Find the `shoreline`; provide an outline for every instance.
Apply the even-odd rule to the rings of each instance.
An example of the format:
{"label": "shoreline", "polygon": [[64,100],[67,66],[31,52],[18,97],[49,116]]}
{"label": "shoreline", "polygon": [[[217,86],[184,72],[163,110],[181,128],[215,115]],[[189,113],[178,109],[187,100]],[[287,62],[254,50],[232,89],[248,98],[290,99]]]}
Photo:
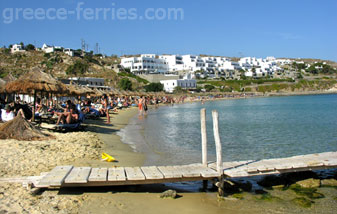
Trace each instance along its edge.
{"label": "shoreline", "polygon": [[[65,188],[58,190],[43,190],[37,194],[33,194],[20,184],[0,183],[0,212],[35,213],[109,213],[113,212],[122,213],[147,213],[151,214],[175,212],[173,208],[181,213],[192,213],[200,214],[208,212],[213,213],[285,213],[293,212],[305,213],[328,213],[336,207],[329,200],[336,190],[323,188],[319,190],[329,197],[319,200],[312,208],[302,208],[295,205],[291,202],[291,198],[295,197],[294,193],[290,191],[285,192],[280,190],[265,190],[283,200],[265,201],[258,199],[261,195],[250,192],[243,192],[243,199],[239,199],[232,196],[222,199],[218,199],[216,190],[211,190],[204,192],[191,190],[185,187],[192,184],[184,183],[113,187],[83,188]],[[127,166],[143,166],[146,161],[146,152],[135,152],[129,144],[124,143],[118,133],[123,129],[128,126],[130,121],[138,114],[138,108],[122,109],[116,114],[111,114],[111,125],[104,124],[105,119],[93,120],[87,120],[88,126],[86,132],[62,133],[51,133],[56,136],[56,140],[24,142],[12,140],[5,140],[0,142],[2,152],[0,157],[3,161],[0,170],[0,177],[28,176],[51,170],[56,165],[66,165],[100,167]],[[160,194],[169,189],[175,189],[181,197],[175,200],[159,198]],[[106,152],[116,158],[118,162],[107,163],[100,160],[101,152]],[[23,156],[11,156],[18,152]],[[193,184],[202,186],[202,182]],[[324,206],[328,204],[328,209]]]}
{"label": "shoreline", "polygon": [[110,163],[102,161],[94,161],[92,164],[97,167],[125,166],[142,166],[146,158],[144,154],[139,152],[135,152],[132,147],[128,144],[123,142],[120,133],[125,127],[129,125],[131,119],[135,117],[138,112],[138,108],[121,109],[117,114],[113,113],[112,115],[110,112],[110,124],[105,124],[106,120],[107,119],[90,120],[90,125],[87,129],[96,133],[103,144],[101,151],[107,153],[115,158],[116,158],[117,162],[112,162]]}

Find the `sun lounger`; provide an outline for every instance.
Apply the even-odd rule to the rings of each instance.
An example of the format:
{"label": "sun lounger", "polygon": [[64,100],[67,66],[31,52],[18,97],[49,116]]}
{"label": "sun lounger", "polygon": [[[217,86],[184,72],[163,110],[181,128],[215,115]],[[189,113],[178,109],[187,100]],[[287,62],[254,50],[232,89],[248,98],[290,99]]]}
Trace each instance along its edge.
{"label": "sun lounger", "polygon": [[83,123],[85,119],[85,115],[82,113],[80,113],[79,118],[77,123],[71,124],[59,124],[55,126],[55,129],[58,130],[72,131],[79,130],[81,128],[81,124]]}

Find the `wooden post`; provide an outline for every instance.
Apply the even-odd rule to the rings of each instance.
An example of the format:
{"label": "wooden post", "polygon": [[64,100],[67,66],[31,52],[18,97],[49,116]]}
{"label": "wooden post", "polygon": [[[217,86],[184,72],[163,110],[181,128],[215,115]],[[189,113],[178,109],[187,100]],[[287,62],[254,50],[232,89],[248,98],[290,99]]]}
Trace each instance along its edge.
{"label": "wooden post", "polygon": [[222,149],[221,144],[219,132],[218,121],[218,112],[214,110],[212,111],[213,125],[213,130],[215,142],[216,148],[216,157],[217,161],[216,166],[217,164],[217,170],[220,175],[224,174],[223,173],[222,153]]}
{"label": "wooden post", "polygon": [[201,129],[202,147],[202,164],[205,166],[207,166],[208,163],[207,158],[207,138],[206,121],[206,109],[204,108],[200,110],[201,118]]}
{"label": "wooden post", "polygon": [[35,121],[35,117],[36,105],[36,90],[34,90],[34,97],[33,106],[32,119],[33,123]]}

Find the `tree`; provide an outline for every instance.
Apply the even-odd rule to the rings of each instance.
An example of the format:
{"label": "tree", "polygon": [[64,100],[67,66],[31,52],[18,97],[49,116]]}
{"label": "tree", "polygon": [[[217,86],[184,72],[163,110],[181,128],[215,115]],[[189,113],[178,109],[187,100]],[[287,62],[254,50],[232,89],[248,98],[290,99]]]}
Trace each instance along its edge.
{"label": "tree", "polygon": [[181,88],[183,87],[177,86],[173,89],[175,90],[172,92],[176,94],[184,92],[185,91]]}
{"label": "tree", "polygon": [[125,78],[121,79],[119,83],[119,87],[123,90],[132,90],[132,83],[128,78]]}
{"label": "tree", "polygon": [[158,83],[150,83],[150,84],[145,86],[146,93],[147,92],[158,92],[163,91],[164,86],[162,85],[164,84]]}
{"label": "tree", "polygon": [[66,73],[67,75],[76,76],[80,76],[87,72],[89,67],[90,66],[86,63],[84,63],[79,60],[78,60],[72,65],[71,65],[67,68]]}
{"label": "tree", "polygon": [[25,46],[25,49],[26,51],[35,50],[35,46],[31,44],[27,44],[29,45]]}
{"label": "tree", "polygon": [[215,87],[212,85],[205,85],[204,87],[206,90],[208,92],[214,89]]}

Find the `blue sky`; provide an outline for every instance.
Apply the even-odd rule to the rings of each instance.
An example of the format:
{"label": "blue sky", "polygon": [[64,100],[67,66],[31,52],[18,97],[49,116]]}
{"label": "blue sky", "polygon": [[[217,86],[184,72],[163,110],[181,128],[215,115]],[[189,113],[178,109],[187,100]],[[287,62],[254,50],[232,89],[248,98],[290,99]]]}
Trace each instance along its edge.
{"label": "blue sky", "polygon": [[[43,43],[77,49],[81,47],[81,38],[87,42],[90,50],[94,50],[97,42],[102,52],[109,55],[114,54],[156,53],[181,54],[205,54],[227,56],[249,56],[264,57],[269,56],[299,58],[319,58],[337,61],[337,0],[308,0],[304,1],[296,0],[281,0],[277,1],[267,0],[230,0],[171,0],[167,1],[159,0],[99,0],[93,1],[77,0],[1,0],[0,5],[1,18],[0,23],[0,46],[22,42],[26,44],[31,43],[41,47]],[[178,8],[180,12],[177,20],[169,19],[163,15],[163,9],[166,13],[170,8]],[[46,12],[49,8],[52,20],[42,15],[35,16],[38,8]],[[66,16],[60,12],[60,17],[56,17],[56,11],[61,9],[75,12]],[[17,8],[27,9],[31,8],[35,15],[27,14],[24,18],[23,11]],[[92,16],[83,14],[86,9],[94,11]],[[151,12],[151,19],[144,18],[146,10]],[[122,14],[117,19],[117,12],[125,9],[127,14]],[[108,10],[105,17],[102,11],[94,12],[99,8]],[[130,9],[137,9],[137,19],[133,17],[135,11]],[[158,18],[154,18],[154,11],[158,11]],[[83,3],[77,11],[79,2]],[[111,19],[114,13],[115,18]]]}

